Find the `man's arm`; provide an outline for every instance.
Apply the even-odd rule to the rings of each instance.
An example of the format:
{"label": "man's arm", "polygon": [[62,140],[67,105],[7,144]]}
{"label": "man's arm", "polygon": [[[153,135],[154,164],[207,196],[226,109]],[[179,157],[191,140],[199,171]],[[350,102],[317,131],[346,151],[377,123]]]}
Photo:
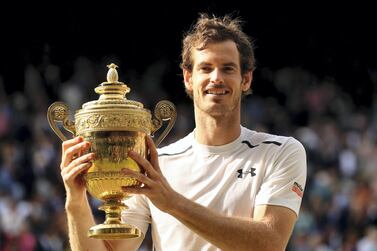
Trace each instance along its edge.
{"label": "man's arm", "polygon": [[265,250],[267,251],[284,250],[287,244],[296,220],[296,214],[291,210],[285,207],[264,205],[255,207],[253,218],[244,218],[228,217],[220,214],[187,199],[179,195],[177,198],[172,199],[176,205],[171,207],[167,212],[179,220],[199,235],[223,250],[252,251],[256,250],[261,251]]}
{"label": "man's arm", "polygon": [[138,194],[145,194],[152,202],[157,207],[161,210],[172,215],[199,235],[218,247],[224,250],[246,250],[250,251],[257,250],[275,251],[276,250],[284,250],[286,246],[293,228],[296,218],[296,214],[290,209],[283,207],[262,205],[255,207],[253,218],[241,218],[225,216],[198,204],[188,199],[174,191],[163,176],[159,168],[158,157],[156,150],[151,139],[148,137],[148,146],[150,150],[150,162],[133,152],[128,154],[145,169],[148,176],[125,169],[123,173],[137,179],[145,185],[141,188],[131,187],[124,187],[126,192]]}
{"label": "man's arm", "polygon": [[70,202],[67,196],[66,211],[68,223],[69,243],[70,241],[71,250],[92,250],[96,251],[107,250],[106,246],[104,241],[96,239],[90,239],[87,235],[88,231],[91,226],[96,225],[88,202],[85,195],[85,199],[78,200]]}

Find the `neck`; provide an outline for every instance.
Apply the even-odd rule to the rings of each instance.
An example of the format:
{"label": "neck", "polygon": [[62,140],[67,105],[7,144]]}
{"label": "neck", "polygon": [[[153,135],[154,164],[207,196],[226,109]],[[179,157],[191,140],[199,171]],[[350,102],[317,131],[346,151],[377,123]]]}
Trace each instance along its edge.
{"label": "neck", "polygon": [[215,146],[224,145],[229,143],[237,139],[241,133],[240,120],[240,114],[234,114],[230,116],[222,115],[224,116],[211,116],[196,111],[195,114],[196,127],[195,132],[195,137],[197,141],[201,144]]}

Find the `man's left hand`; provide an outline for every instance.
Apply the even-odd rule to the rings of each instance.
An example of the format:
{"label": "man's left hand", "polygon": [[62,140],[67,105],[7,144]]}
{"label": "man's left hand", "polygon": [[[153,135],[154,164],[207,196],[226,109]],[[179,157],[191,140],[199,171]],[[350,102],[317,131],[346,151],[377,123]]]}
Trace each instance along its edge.
{"label": "man's left hand", "polygon": [[125,167],[123,170],[124,175],[137,179],[137,180],[143,184],[139,187],[122,187],[123,191],[127,193],[134,194],[143,194],[147,196],[155,206],[159,208],[160,210],[165,211],[169,209],[173,206],[174,198],[177,194],[170,186],[160,170],[157,151],[153,141],[151,137],[147,136],[147,146],[149,150],[149,155],[150,159],[149,161],[134,151],[130,151],[127,155],[137,162],[139,166],[145,170],[145,174],[136,172]]}

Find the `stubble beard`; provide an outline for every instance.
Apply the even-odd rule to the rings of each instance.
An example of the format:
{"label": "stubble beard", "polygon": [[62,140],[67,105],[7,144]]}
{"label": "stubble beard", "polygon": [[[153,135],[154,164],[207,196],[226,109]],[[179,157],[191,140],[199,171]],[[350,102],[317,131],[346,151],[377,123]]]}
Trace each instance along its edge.
{"label": "stubble beard", "polygon": [[230,104],[228,103],[223,103],[221,99],[216,100],[216,98],[209,103],[203,103],[205,102],[199,103],[202,101],[195,101],[195,97],[193,97],[194,103],[197,102],[196,106],[195,104],[195,109],[199,110],[200,112],[216,119],[223,119],[229,115],[231,116],[239,112],[240,108],[241,94],[237,99],[233,100]]}

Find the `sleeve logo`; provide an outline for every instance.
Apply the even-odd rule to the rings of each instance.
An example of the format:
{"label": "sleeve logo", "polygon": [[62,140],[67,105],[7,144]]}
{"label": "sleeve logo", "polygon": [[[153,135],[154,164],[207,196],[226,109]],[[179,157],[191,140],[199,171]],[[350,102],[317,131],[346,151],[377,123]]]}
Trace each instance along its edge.
{"label": "sleeve logo", "polygon": [[296,182],[295,181],[292,187],[292,191],[296,193],[298,196],[302,198],[303,196],[303,189],[301,185]]}

